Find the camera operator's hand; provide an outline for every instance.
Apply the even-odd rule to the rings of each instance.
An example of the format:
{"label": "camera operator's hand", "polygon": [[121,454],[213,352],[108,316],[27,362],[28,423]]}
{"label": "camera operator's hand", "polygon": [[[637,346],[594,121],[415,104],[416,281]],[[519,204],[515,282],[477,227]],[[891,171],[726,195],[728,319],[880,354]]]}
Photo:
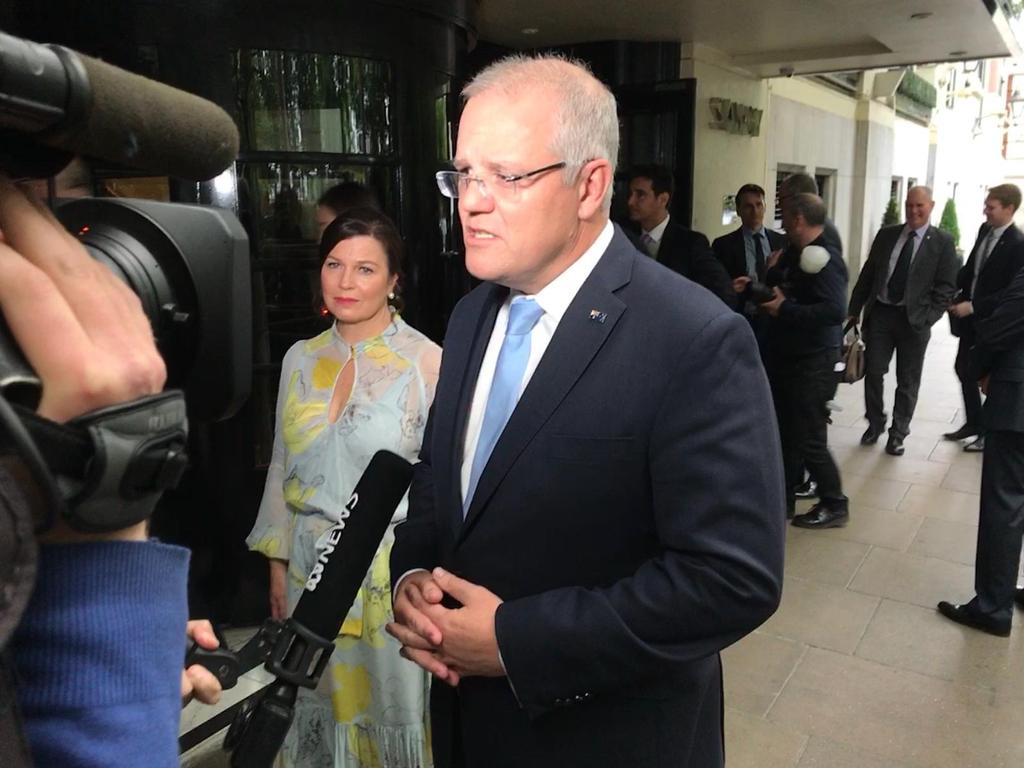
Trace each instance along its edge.
{"label": "camera operator's hand", "polygon": [[751,277],[743,275],[745,276],[740,276],[732,280],[732,287],[735,293],[741,294],[745,291],[752,281]]}
{"label": "camera operator's hand", "polygon": [[[105,267],[90,257],[79,241],[65,230],[47,209],[30,199],[5,178],[0,176],[0,298],[0,307],[16,341],[42,382],[42,397],[37,413],[61,424],[86,412],[161,392],[166,376],[166,367],[155,346],[152,330],[136,295]],[[60,522],[47,535],[47,539],[63,541],[98,538],[79,534]],[[107,535],[103,538],[145,538],[145,523]]]}
{"label": "camera operator's hand", "polygon": [[165,364],[157,351],[149,322],[136,295],[105,267],[90,257],[76,238],[66,232],[47,209],[30,200],[6,179],[0,179],[0,226],[6,242],[0,245],[0,305],[16,341],[42,380],[43,392],[38,413],[60,423],[89,411],[161,392],[166,376]]}
{"label": "camera operator's hand", "polygon": [[[181,694],[183,706],[194,698],[205,704],[213,705],[219,701],[222,690],[220,682],[209,670],[199,664],[195,664],[182,671],[181,686]],[[187,638],[195,642],[202,648],[208,650],[213,650],[220,646],[210,621],[204,620],[188,621],[186,629]]]}

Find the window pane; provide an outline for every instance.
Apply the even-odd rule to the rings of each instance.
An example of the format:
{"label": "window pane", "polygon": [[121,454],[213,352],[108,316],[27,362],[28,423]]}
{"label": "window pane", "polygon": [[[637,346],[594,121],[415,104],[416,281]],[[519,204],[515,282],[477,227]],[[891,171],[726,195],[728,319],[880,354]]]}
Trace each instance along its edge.
{"label": "window pane", "polygon": [[389,167],[332,163],[272,162],[239,162],[238,167],[239,187],[239,208],[248,216],[249,234],[261,249],[278,241],[296,241],[319,242],[319,233],[315,219],[315,203],[327,189],[341,182],[354,181],[363,184],[372,190],[384,210],[393,210],[393,169]]}
{"label": "window pane", "polygon": [[239,50],[236,54],[236,80],[244,150],[319,152],[380,156],[391,153],[393,146],[391,131],[391,68],[388,62],[339,55],[263,50]]}

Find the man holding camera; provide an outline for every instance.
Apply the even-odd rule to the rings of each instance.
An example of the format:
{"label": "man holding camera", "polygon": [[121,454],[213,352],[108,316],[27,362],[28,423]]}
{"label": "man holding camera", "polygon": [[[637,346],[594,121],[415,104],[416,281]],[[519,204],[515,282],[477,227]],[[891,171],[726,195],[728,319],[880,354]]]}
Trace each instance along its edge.
{"label": "man holding camera", "polygon": [[[177,729],[183,696],[195,694],[202,700],[215,701],[220,687],[207,671],[194,667],[182,675],[186,619],[187,550],[147,540],[146,521],[101,534],[81,533],[60,518],[39,536],[38,569],[31,599],[7,646],[14,673],[6,669],[0,720],[0,751],[6,767],[31,764],[19,732],[23,731],[37,766],[177,766]],[[42,395],[36,415],[52,422],[52,429],[84,414],[157,394],[162,390],[166,372],[138,298],[105,267],[90,258],[79,242],[59,225],[47,209],[25,197],[8,179],[0,177],[0,305],[13,337],[42,382]],[[38,492],[14,459],[5,459],[1,494],[6,513],[23,503],[38,513]],[[207,622],[190,624],[188,631],[204,648],[218,645]],[[25,720],[21,727],[10,701],[10,680],[16,680],[15,697]],[[5,604],[0,626],[11,627],[17,622],[16,610]]]}
{"label": "man holding camera", "polygon": [[[825,235],[826,207],[817,195],[799,194],[785,201],[782,219],[791,245],[770,265],[765,279],[774,291],[774,299],[759,306],[771,319],[767,330],[768,368],[780,430],[787,487],[787,512],[795,526],[814,529],[844,526],[849,518],[848,499],[843,493],[839,470],[827,447],[828,401],[833,397],[837,383],[835,365],[838,360],[842,334],[841,325],[846,311],[847,271],[838,247]],[[795,488],[802,482],[804,466],[818,486],[819,502],[807,513],[795,517]]]}

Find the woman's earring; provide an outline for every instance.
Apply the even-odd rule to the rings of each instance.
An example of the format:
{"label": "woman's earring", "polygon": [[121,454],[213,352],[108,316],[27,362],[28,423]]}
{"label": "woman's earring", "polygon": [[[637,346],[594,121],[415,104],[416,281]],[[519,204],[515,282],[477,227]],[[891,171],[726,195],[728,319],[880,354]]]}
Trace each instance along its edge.
{"label": "woman's earring", "polygon": [[388,295],[389,302],[390,301],[394,301],[395,297],[396,299],[396,294],[392,290]]}
{"label": "woman's earring", "polygon": [[320,309],[319,307],[318,314],[322,317],[326,317],[330,314],[330,310],[326,306],[325,304],[321,304]]}

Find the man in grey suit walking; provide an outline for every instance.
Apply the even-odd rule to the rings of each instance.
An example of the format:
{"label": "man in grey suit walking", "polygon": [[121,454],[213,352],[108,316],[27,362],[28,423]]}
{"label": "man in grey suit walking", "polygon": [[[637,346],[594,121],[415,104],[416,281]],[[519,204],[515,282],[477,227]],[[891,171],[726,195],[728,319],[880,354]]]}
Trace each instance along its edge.
{"label": "man in grey suit walking", "polygon": [[905,204],[906,224],[882,228],[876,235],[851,297],[849,320],[857,320],[863,310],[866,351],[865,406],[869,426],[860,440],[863,445],[874,445],[886,427],[883,397],[883,380],[895,350],[897,363],[897,388],[886,452],[895,456],[902,455],[916,404],[924,358],[932,326],[945,312],[955,291],[957,273],[960,265],[951,236],[928,223],[934,206],[931,189],[916,185],[908,191]]}
{"label": "man in grey suit walking", "polygon": [[987,440],[983,461],[975,573],[975,597],[960,606],[943,600],[938,605],[939,612],[953,621],[999,636],[1010,635],[1014,600],[1024,607],[1024,590],[1016,588],[1024,527],[1024,424],[1024,270],[1020,270],[1002,294],[997,305],[986,315],[984,306],[975,313],[974,332],[975,344],[971,353],[971,368],[987,396],[983,409],[983,425]]}

